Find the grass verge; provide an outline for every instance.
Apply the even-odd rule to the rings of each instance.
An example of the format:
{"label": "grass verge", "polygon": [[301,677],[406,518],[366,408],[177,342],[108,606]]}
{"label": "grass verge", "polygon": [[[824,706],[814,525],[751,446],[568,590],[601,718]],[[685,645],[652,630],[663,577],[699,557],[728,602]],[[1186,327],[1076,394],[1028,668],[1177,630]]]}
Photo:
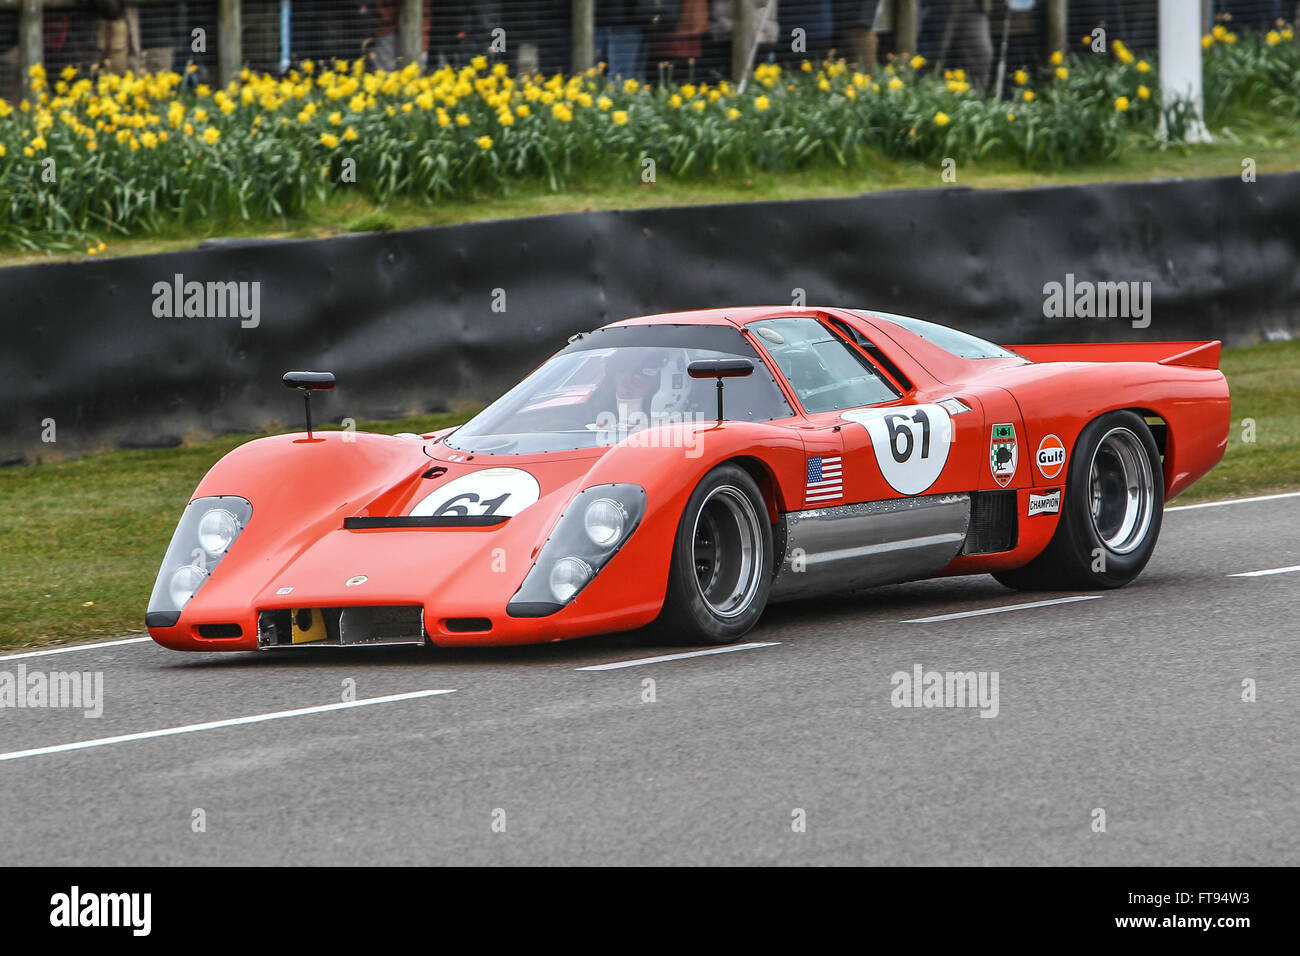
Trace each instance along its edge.
{"label": "grass verge", "polygon": [[[118,451],[77,460],[0,470],[0,647],[14,647],[144,632],[143,616],[157,568],[182,509],[202,475],[225,453],[256,435],[237,435],[161,450]],[[1282,342],[1224,351],[1222,365],[1233,393],[1231,438],[1223,463],[1178,499],[1179,503],[1297,490],[1300,480],[1300,342]],[[387,432],[428,431],[460,422],[466,415],[451,413],[397,421],[358,423],[361,429]]]}
{"label": "grass verge", "polygon": [[[186,224],[149,237],[107,238],[107,249],[97,257],[151,254],[195,248],[202,240],[218,237],[295,239],[322,238],[353,232],[383,231],[565,213],[743,202],[845,197],[880,190],[955,187],[1018,189],[1118,181],[1149,181],[1174,178],[1209,178],[1241,175],[1243,156],[1255,160],[1258,175],[1300,171],[1300,131],[1281,118],[1245,111],[1228,127],[1218,129],[1214,143],[1126,153],[1113,162],[1087,164],[1050,172],[1034,172],[1008,160],[960,163],[955,184],[943,183],[940,169],[917,161],[901,161],[880,157],[856,169],[823,166],[788,172],[757,172],[750,175],[680,180],[661,174],[657,183],[641,183],[638,170],[624,178],[596,177],[560,192],[538,185],[519,185],[504,197],[485,194],[436,202],[402,198],[382,205],[342,194],[312,205],[305,214],[294,218]],[[0,267],[89,258],[85,254],[20,251],[0,248]]]}

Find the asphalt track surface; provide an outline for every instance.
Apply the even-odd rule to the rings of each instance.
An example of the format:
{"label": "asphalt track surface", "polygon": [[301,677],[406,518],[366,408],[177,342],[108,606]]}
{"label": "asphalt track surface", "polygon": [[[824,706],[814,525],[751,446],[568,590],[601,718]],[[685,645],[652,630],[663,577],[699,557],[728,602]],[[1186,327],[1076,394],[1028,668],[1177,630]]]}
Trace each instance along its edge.
{"label": "asphalt track surface", "polygon": [[[1300,495],[1168,511],[1155,557],[1135,585],[1093,599],[920,623],[915,620],[1071,596],[1017,594],[985,576],[889,586],[842,599],[771,607],[742,650],[601,670],[579,668],[682,652],[615,636],[538,647],[450,652],[415,648],[186,655],[140,641],[0,658],[0,668],[103,671],[105,711],[99,720],[65,709],[0,709],[0,865],[227,864],[1295,864],[1300,862],[1300,694],[1295,594],[1300,578]],[[999,673],[999,714],[983,719],[976,708],[894,708],[891,674],[926,669]],[[305,713],[53,752],[42,748],[309,708]],[[358,702],[431,689],[455,691],[338,708],[350,678]],[[1256,681],[1257,700],[1242,701],[1244,679]],[[1098,807],[1106,812],[1104,834],[1092,829]],[[654,679],[655,702],[643,702],[646,678]],[[195,809],[203,810],[206,830],[194,833]],[[1230,575],[1279,568],[1292,570],[1250,577]]]}

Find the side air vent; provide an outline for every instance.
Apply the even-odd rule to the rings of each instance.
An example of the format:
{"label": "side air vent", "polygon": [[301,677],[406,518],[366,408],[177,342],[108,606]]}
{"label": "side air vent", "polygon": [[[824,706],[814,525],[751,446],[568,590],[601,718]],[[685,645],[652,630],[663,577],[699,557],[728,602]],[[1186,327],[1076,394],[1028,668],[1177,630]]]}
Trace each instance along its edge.
{"label": "side air vent", "polygon": [[1016,504],[1017,496],[1016,491],[999,491],[995,492],[974,492],[971,497],[971,517],[966,539],[962,551],[964,555],[993,553],[1013,550],[1016,546],[1018,533]]}

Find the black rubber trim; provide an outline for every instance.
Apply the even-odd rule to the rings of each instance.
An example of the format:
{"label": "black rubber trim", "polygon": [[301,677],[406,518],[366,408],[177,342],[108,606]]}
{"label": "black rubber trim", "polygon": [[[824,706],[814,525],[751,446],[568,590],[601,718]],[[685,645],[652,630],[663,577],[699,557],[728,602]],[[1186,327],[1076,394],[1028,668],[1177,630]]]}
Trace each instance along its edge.
{"label": "black rubber trim", "polygon": [[563,605],[553,602],[512,602],[507,607],[507,612],[509,616],[517,618],[537,618],[549,616],[563,609]]}
{"label": "black rubber trim", "polygon": [[147,627],[171,627],[175,625],[179,619],[180,615],[179,611],[154,611],[147,612],[145,622]]}
{"label": "black rubber trim", "polygon": [[344,528],[348,530],[357,530],[381,528],[478,527],[496,526],[507,521],[508,515],[459,516],[401,516],[355,517],[345,518]]}

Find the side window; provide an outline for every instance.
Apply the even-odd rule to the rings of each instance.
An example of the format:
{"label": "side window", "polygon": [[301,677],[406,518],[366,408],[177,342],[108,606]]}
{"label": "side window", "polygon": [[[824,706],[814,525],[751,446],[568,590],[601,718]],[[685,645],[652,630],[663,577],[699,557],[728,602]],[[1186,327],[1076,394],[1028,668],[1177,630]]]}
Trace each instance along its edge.
{"label": "side window", "polygon": [[832,317],[829,321],[832,327],[859,346],[905,390],[911,390],[912,382],[884,352],[864,334],[847,323]]}
{"label": "side window", "polygon": [[897,398],[897,392],[881,378],[868,360],[833,334],[815,318],[793,317],[758,321],[747,326],[772,357],[807,412],[816,413],[872,405]]}

